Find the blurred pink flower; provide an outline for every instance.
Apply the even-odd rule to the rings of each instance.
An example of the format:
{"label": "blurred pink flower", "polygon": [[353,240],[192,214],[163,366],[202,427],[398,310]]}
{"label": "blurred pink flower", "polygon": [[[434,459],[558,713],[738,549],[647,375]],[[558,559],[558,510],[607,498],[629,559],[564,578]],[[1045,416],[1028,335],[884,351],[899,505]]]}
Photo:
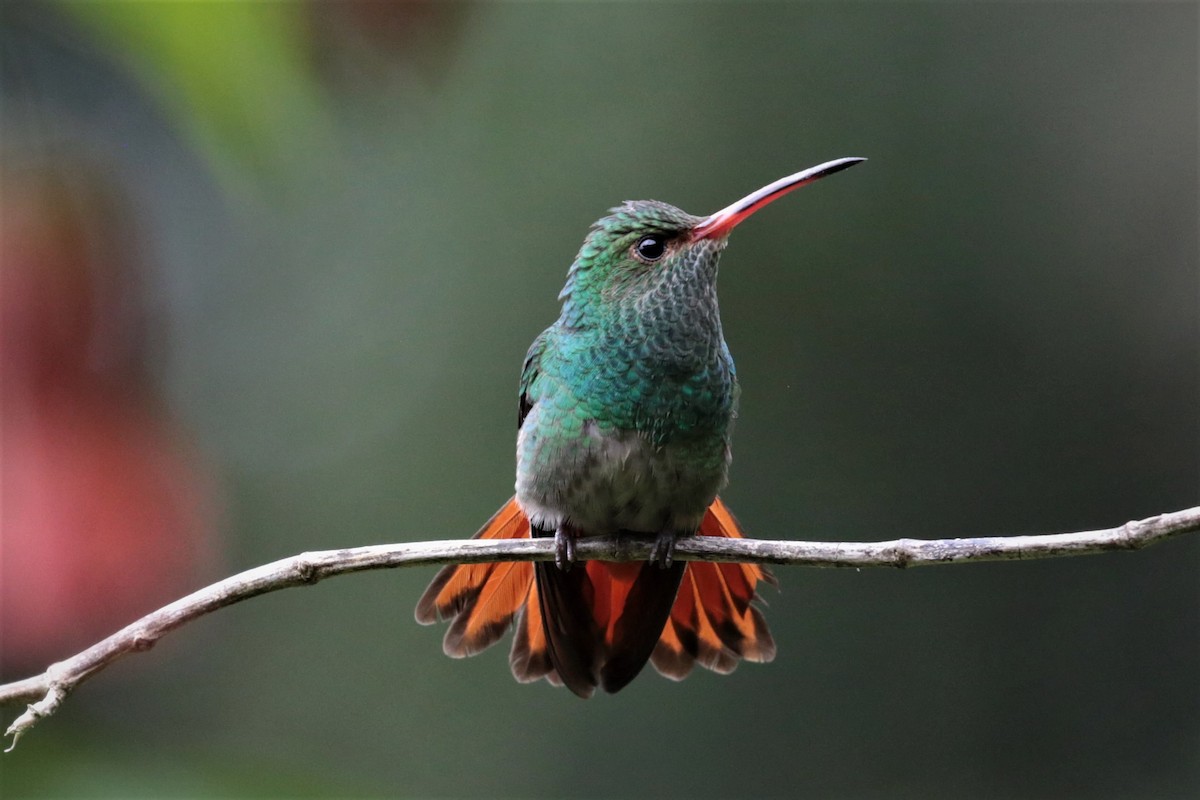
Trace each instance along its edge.
{"label": "blurred pink flower", "polygon": [[137,248],[114,192],[98,178],[72,170],[61,178],[47,171],[7,177],[0,205],[0,512],[0,668],[6,674],[39,669],[90,644],[149,611],[198,586],[214,560],[213,519],[209,488],[195,457],[184,447],[145,374],[143,317],[136,292]]}

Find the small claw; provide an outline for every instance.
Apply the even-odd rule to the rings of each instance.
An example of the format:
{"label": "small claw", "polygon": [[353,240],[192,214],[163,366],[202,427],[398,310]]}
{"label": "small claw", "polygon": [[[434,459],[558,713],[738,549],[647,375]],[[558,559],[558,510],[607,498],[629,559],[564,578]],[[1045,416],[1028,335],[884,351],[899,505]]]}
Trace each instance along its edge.
{"label": "small claw", "polygon": [[650,555],[649,561],[663,569],[669,568],[672,563],[674,550],[678,534],[672,531],[663,531],[658,534]]}
{"label": "small claw", "polygon": [[576,538],[575,533],[564,526],[559,526],[555,532],[555,562],[557,567],[564,572],[569,571],[576,560]]}

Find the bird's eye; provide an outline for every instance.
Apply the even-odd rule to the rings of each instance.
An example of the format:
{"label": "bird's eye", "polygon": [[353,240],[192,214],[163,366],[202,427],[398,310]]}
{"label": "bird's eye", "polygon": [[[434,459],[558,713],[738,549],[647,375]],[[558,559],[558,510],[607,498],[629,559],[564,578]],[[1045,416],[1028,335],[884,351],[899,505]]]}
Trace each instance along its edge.
{"label": "bird's eye", "polygon": [[659,260],[664,254],[666,250],[666,242],[663,237],[654,235],[648,235],[639,239],[634,248],[636,255],[643,261],[649,263]]}

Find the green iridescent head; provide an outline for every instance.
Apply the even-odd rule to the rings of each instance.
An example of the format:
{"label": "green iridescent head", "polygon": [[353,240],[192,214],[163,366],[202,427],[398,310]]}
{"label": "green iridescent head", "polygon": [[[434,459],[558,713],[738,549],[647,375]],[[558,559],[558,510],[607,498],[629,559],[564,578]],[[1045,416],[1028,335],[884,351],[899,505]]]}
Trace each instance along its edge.
{"label": "green iridescent head", "polygon": [[[593,225],[569,271],[566,284],[560,295],[565,311],[569,308],[576,309],[581,323],[589,308],[632,302],[661,288],[668,278],[704,279],[701,261],[711,264],[712,280],[715,276],[716,258],[725,243],[724,239],[692,240],[690,233],[702,220],[668,204],[656,201],[627,201]],[[676,274],[681,270],[687,271],[687,275]]]}
{"label": "green iridescent head", "polygon": [[803,185],[839,171],[866,159],[843,158],[813,167],[781,179],[707,217],[697,217],[660,201],[627,201],[594,224],[569,270],[567,282],[559,296],[563,303],[562,322],[571,327],[585,326],[608,315],[612,308],[669,302],[673,297],[692,298],[715,291],[717,262],[731,232],[738,224],[774,200]]}

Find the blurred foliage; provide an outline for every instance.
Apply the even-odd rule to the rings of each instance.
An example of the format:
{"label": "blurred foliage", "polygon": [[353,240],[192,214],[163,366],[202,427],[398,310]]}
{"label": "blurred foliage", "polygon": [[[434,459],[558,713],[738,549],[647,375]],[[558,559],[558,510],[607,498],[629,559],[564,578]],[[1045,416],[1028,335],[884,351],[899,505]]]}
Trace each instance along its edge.
{"label": "blurred foliage", "polygon": [[[72,165],[91,161],[117,182],[146,276],[135,298],[157,326],[153,382],[174,422],[190,431],[222,490],[227,572],[307,549],[470,535],[511,492],[516,378],[527,343],[553,318],[564,272],[590,223],[623,198],[656,197],[704,214],[781,175],[835,156],[866,155],[870,163],[788,197],[740,228],[722,262],[722,312],[744,391],[728,500],[753,536],[840,539],[1045,532],[1102,526],[1194,504],[1200,487],[1200,291],[1197,6],[1186,4],[292,4],[5,3],[0,8],[0,115],[5,163],[52,164],[65,184],[79,186]],[[95,679],[0,762],[0,792],[7,796],[759,796],[1193,797],[1200,788],[1200,542],[1181,541],[1126,556],[900,572],[784,571],[767,613],[781,650],[774,664],[672,684],[647,673],[621,694],[584,703],[544,685],[515,685],[500,649],[460,662],[441,656],[438,631],[414,626],[410,610],[429,575],[413,570],[356,576],[226,609]]]}
{"label": "blurred foliage", "polygon": [[60,8],[95,38],[96,42],[130,65],[158,98],[169,106],[180,126],[223,170],[247,171],[258,179],[278,176],[290,162],[304,157],[312,136],[327,124],[325,107],[317,89],[309,56],[306,4],[298,2],[199,2],[157,3],[60,1]]}

